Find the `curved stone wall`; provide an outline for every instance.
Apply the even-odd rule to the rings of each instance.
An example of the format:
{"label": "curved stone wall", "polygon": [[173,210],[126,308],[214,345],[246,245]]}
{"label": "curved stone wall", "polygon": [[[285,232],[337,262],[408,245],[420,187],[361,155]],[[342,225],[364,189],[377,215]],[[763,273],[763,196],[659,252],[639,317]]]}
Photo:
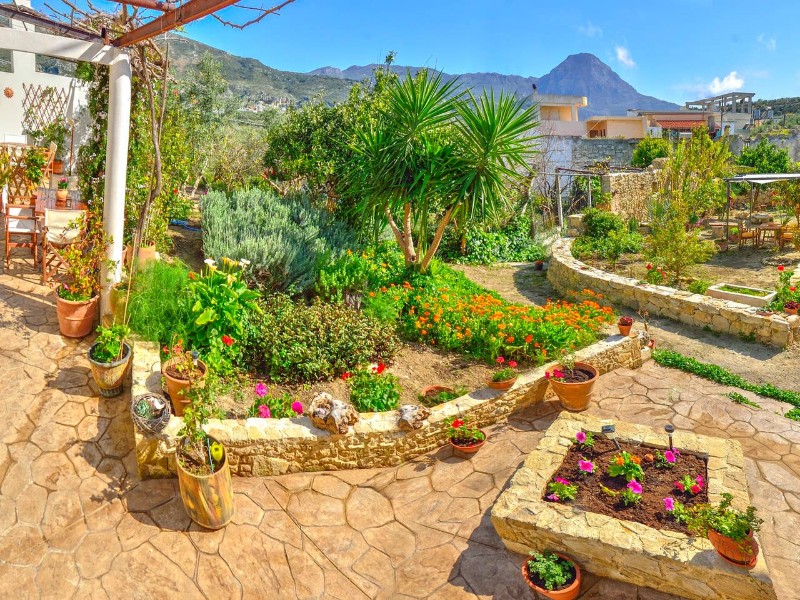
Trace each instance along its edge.
{"label": "curved stone wall", "polygon": [[585,289],[601,293],[612,303],[638,310],[646,310],[649,314],[662,316],[701,328],[709,327],[716,332],[754,338],[758,342],[784,348],[798,341],[800,317],[779,314],[769,315],[760,315],[757,308],[735,302],[722,300],[673,288],[643,283],[635,279],[614,274],[589,266],[573,257],[570,251],[572,240],[564,237],[552,246],[552,256],[548,270],[548,280],[560,294],[567,296]]}
{"label": "curved stone wall", "polygon": [[[212,420],[205,429],[225,445],[233,474],[241,476],[263,476],[295,472],[395,466],[448,443],[446,419],[462,414],[481,427],[504,419],[517,409],[541,401],[552,392],[544,375],[550,364],[521,374],[514,388],[505,393],[481,389],[433,408],[422,428],[409,432],[399,429],[397,411],[378,413],[361,413],[359,422],[345,434],[334,434],[315,428],[308,417],[276,419]],[[138,471],[141,478],[171,477],[175,474],[174,451],[183,420],[173,416],[164,431],[156,435],[144,434],[134,427]],[[622,367],[637,368],[650,356],[639,338],[612,336],[576,353],[576,359],[590,363],[603,373]],[[133,397],[148,391],[161,393],[160,360],[156,344],[138,341],[135,345],[133,368]]]}

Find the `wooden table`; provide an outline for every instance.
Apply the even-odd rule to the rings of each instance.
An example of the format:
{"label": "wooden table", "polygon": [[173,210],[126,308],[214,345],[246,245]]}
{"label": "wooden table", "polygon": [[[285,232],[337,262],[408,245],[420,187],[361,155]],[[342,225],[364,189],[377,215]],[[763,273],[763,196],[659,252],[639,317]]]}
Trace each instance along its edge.
{"label": "wooden table", "polygon": [[783,225],[775,223],[765,223],[767,224],[760,225],[756,227],[757,235],[757,246],[761,246],[765,242],[768,237],[777,240],[778,232],[784,228]]}

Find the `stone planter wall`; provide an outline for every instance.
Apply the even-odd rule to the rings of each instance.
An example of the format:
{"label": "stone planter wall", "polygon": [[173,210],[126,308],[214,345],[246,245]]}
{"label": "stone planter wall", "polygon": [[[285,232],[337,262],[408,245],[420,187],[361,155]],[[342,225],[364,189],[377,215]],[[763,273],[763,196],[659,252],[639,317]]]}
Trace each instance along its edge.
{"label": "stone planter wall", "polygon": [[[205,429],[225,445],[233,474],[240,476],[263,476],[292,472],[384,467],[394,466],[446,444],[448,439],[445,420],[461,413],[480,426],[495,423],[521,407],[540,401],[552,393],[545,377],[545,371],[552,366],[536,368],[521,375],[513,388],[504,394],[488,389],[479,390],[431,409],[431,414],[421,429],[407,432],[398,428],[398,411],[379,413],[361,413],[359,422],[345,435],[337,435],[315,428],[308,417],[273,419],[212,420]],[[144,478],[172,477],[175,473],[174,450],[182,421],[174,415],[165,430],[156,436],[134,431],[139,477]],[[650,355],[640,339],[612,336],[577,353],[575,359],[590,363],[604,373],[621,367],[638,368]],[[138,341],[134,358],[132,393],[160,392],[160,364],[157,345]]]}
{"label": "stone planter wall", "polygon": [[601,293],[614,304],[645,310],[652,315],[662,316],[700,328],[708,327],[717,332],[747,337],[754,336],[756,341],[783,349],[799,340],[800,317],[778,314],[766,316],[757,313],[758,308],[663,286],[641,283],[635,279],[614,274],[589,266],[571,256],[571,239],[561,239],[554,244],[547,278],[560,294],[567,295],[586,289]]}

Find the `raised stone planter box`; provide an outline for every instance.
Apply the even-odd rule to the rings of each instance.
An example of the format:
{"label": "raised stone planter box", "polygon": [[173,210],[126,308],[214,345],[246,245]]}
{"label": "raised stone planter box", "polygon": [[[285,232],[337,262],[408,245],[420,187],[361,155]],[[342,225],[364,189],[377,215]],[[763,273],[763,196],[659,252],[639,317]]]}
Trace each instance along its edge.
{"label": "raised stone planter box", "polygon": [[[771,291],[758,288],[743,286],[732,286],[729,284],[721,283],[709,287],[706,292],[707,296],[731,301],[755,307],[763,307],[769,304],[777,295],[777,291]],[[761,295],[754,295],[722,289],[726,287],[733,287],[741,289],[751,290]]]}
{"label": "raised stone planter box", "polygon": [[[317,429],[308,417],[276,419],[212,420],[205,429],[225,445],[232,473],[239,476],[262,476],[296,472],[396,466],[412,458],[445,445],[449,435],[446,419],[461,414],[480,427],[500,421],[519,408],[541,401],[552,393],[545,377],[546,365],[522,374],[509,392],[481,389],[433,408],[419,429],[408,431],[401,428],[397,411],[382,413],[360,413],[358,422],[343,435]],[[174,451],[182,420],[173,416],[162,433],[149,435],[134,431],[139,478],[173,477],[175,472]],[[637,368],[650,356],[649,349],[641,347],[641,339],[612,336],[576,353],[576,359],[593,365],[603,373],[622,367]],[[158,348],[155,344],[138,341],[133,366],[133,395],[160,391],[160,366]]]}
{"label": "raised stone planter box", "polygon": [[[578,429],[600,432],[603,421],[590,415],[561,414],[510,482],[510,486],[497,500],[491,512],[492,523],[506,546],[512,551],[526,554],[531,550],[553,549],[573,556],[582,568],[595,574],[696,600],[775,600],[771,578],[762,554],[755,568],[750,572],[729,565],[719,557],[707,540],[688,536],[674,531],[660,531],[644,525],[578,509],[569,504],[546,502],[542,499],[546,485],[562,462]],[[742,450],[738,442],[679,431],[674,434],[675,448],[708,457],[708,493],[710,502],[718,502],[724,492],[732,493],[736,508],[745,508],[749,503]],[[617,439],[667,449],[667,435],[645,426],[616,422]]]}
{"label": "raised stone planter box", "polygon": [[[758,307],[743,305],[737,302],[696,294],[667,287],[643,283],[635,279],[614,274],[589,266],[573,257],[570,251],[572,240],[562,239],[555,242],[548,271],[548,280],[560,294],[567,296],[587,288],[602,294],[611,302],[638,310],[647,310],[652,316],[659,315],[702,329],[707,327],[716,332],[737,336],[754,337],[755,341],[784,349],[800,340],[800,317],[796,316],[758,314]],[[800,266],[795,271],[800,279]]]}

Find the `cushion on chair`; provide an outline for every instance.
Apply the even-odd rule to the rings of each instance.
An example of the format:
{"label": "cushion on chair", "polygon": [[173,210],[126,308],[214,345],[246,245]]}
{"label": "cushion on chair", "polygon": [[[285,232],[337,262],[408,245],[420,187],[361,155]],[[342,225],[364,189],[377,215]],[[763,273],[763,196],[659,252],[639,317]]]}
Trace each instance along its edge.
{"label": "cushion on chair", "polygon": [[53,210],[47,209],[44,216],[46,232],[46,237],[48,242],[56,245],[65,245],[73,243],[79,238],[81,231],[82,221],[85,215],[86,211],[82,210]]}
{"label": "cushion on chair", "polygon": [[33,207],[27,206],[17,206],[8,204],[6,210],[7,230],[11,233],[35,233],[37,222],[29,218],[14,218],[17,217],[35,217]]}

